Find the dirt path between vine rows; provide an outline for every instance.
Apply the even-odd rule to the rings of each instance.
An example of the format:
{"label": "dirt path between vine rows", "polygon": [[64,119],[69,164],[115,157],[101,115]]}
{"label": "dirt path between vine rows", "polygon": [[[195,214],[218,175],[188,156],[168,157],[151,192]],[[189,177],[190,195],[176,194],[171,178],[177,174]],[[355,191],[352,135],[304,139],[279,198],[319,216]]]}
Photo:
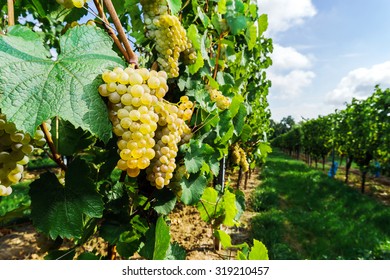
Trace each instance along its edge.
{"label": "dirt path between vine rows", "polygon": [[[192,206],[179,205],[169,216],[171,227],[171,240],[179,243],[187,252],[187,259],[196,260],[213,260],[232,259],[235,255],[235,251],[218,250],[214,250],[212,232],[210,226],[201,220],[200,216],[196,208]],[[0,260],[36,260],[43,259],[47,252],[39,247],[50,246],[48,242],[43,240],[30,223],[26,223],[4,228],[0,228]],[[249,240],[249,231],[250,219],[255,214],[248,209],[243,214],[240,221],[240,226],[231,228],[224,228],[232,237],[232,243],[237,244]],[[78,254],[85,251],[90,252],[94,251],[99,253],[105,255],[107,251],[107,244],[99,238],[92,238],[88,243],[78,249]],[[243,181],[241,186],[246,198],[247,204],[253,191],[259,184],[259,171],[255,170],[248,181],[246,190],[243,187]],[[236,186],[237,174],[233,174],[227,178],[233,186]],[[65,243],[60,249],[68,249],[70,245]]]}

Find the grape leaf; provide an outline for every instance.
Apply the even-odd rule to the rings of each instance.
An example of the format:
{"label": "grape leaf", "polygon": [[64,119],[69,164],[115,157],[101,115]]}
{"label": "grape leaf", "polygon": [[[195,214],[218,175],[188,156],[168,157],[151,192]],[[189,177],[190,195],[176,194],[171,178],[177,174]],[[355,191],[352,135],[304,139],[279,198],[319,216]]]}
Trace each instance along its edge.
{"label": "grape leaf", "polygon": [[268,16],[267,14],[263,14],[259,17],[258,22],[258,37],[262,37],[260,36],[267,30],[268,26]]}
{"label": "grape leaf", "polygon": [[67,156],[71,155],[84,149],[94,143],[96,138],[92,137],[88,132],[84,131],[80,128],[75,128],[71,123],[66,121],[59,120],[52,123],[52,131],[56,131],[58,133],[53,134],[53,141],[56,147],[59,154]]}
{"label": "grape leaf", "polygon": [[48,235],[53,239],[59,236],[63,238],[81,238],[83,231],[83,227],[84,215],[97,218],[102,216],[104,206],[101,196],[97,193],[94,183],[90,178],[91,174],[88,165],[83,160],[76,158],[69,167],[66,173],[65,180],[65,187],[61,184],[53,173],[44,173],[39,179],[30,184],[31,208],[31,215],[33,222],[37,229]]}
{"label": "grape leaf", "polygon": [[229,249],[227,248],[233,247],[231,240],[231,239],[230,235],[225,232],[226,231],[221,230],[217,230],[214,234],[220,241],[222,246],[225,249]]}
{"label": "grape leaf", "polygon": [[268,253],[268,251],[265,245],[261,242],[255,239],[254,238],[254,243],[253,247],[252,247],[248,257],[249,260],[269,260]]}
{"label": "grape leaf", "polygon": [[226,189],[224,195],[223,194],[222,204],[221,206],[225,213],[224,212],[224,217],[223,224],[227,226],[233,226],[237,224],[236,220],[235,222],[235,217],[238,211],[236,205],[236,199],[235,194]]}
{"label": "grape leaf", "polygon": [[174,209],[177,199],[176,195],[170,190],[165,188],[164,189],[157,191],[156,195],[157,199],[157,201],[154,207],[153,207],[156,211],[158,214],[167,215]]}
{"label": "grape leaf", "polygon": [[197,28],[196,25],[192,24],[191,24],[187,31],[187,35],[190,40],[191,40],[192,44],[196,51],[201,49],[201,38],[200,36]]}
{"label": "grape leaf", "polygon": [[222,144],[226,143],[228,141],[232,138],[234,131],[234,127],[232,123],[232,119],[231,114],[229,110],[226,110],[219,114],[220,118],[220,120],[217,125],[215,129],[216,134],[217,132],[218,137],[215,141],[216,143],[219,142]]}
{"label": "grape leaf", "polygon": [[10,121],[14,122],[18,129],[34,134],[36,127],[49,118],[56,116],[73,124],[76,128],[80,127],[98,137],[106,143],[111,136],[111,126],[107,114],[107,109],[97,90],[101,80],[99,76],[106,69],[124,64],[112,49],[112,41],[104,31],[98,28],[90,26],[78,26],[70,29],[65,35],[60,38],[60,46],[61,52],[56,61],[47,58],[47,52],[38,34],[25,27],[19,26],[10,27],[8,34],[0,37],[0,108]]}
{"label": "grape leaf", "polygon": [[226,0],[219,0],[218,3],[218,12],[223,15],[224,14],[225,14],[227,10],[226,5]]}
{"label": "grape leaf", "polygon": [[241,132],[241,139],[243,142],[247,142],[250,138],[252,134],[252,129],[250,125],[246,124],[244,124],[244,125]]}
{"label": "grape leaf", "polygon": [[229,26],[231,30],[233,35],[236,35],[246,28],[247,24],[247,20],[245,16],[240,15],[238,16],[228,16],[227,19],[228,26]]}
{"label": "grape leaf", "polygon": [[164,260],[167,254],[168,250],[170,246],[170,237],[169,228],[161,215],[157,220],[156,226],[151,227],[146,234],[146,239],[145,246],[141,249],[140,254],[144,257],[148,259],[157,260]]}
{"label": "grape leaf", "polygon": [[197,202],[198,202],[201,197],[206,186],[207,181],[206,177],[202,175],[192,174],[191,174],[189,178],[184,178],[180,184],[182,188],[182,193],[181,198],[182,202],[186,204],[187,205],[191,205]]}
{"label": "grape leaf", "polygon": [[185,260],[186,258],[186,250],[182,247],[176,242],[172,244],[170,244],[165,260]]}
{"label": "grape leaf", "polygon": [[248,50],[252,50],[256,45],[257,37],[258,34],[257,27],[254,23],[250,23],[246,31],[245,38],[247,42],[248,46]]}
{"label": "grape leaf", "polygon": [[235,130],[234,131],[237,136],[238,136],[242,133],[245,122],[245,118],[247,115],[247,110],[244,104],[242,102],[239,107],[239,109],[238,113],[234,118],[233,123],[234,121],[234,126]]}
{"label": "grape leaf", "polygon": [[214,189],[215,188],[210,187],[206,188],[202,195],[201,202],[199,202],[197,207],[199,212],[202,219],[208,223],[212,221],[211,220],[217,216],[215,212],[216,211],[218,210],[216,206],[218,201],[218,192]]}
{"label": "grape leaf", "polygon": [[214,150],[210,145],[202,143],[201,141],[190,140],[189,147],[186,153],[184,160],[186,168],[189,173],[195,173],[199,171],[202,167],[205,162],[207,164],[208,159],[214,154]]}
{"label": "grape leaf", "polygon": [[180,10],[181,9],[182,1],[180,0],[167,0],[168,5],[172,13],[172,14],[176,15]]}

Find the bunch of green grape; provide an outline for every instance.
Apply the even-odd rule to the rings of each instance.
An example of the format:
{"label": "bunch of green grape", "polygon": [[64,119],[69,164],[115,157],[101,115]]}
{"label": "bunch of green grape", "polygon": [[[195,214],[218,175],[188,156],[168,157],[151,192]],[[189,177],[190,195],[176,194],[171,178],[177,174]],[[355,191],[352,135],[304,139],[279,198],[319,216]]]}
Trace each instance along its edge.
{"label": "bunch of green grape", "polygon": [[249,163],[248,163],[245,151],[240,147],[238,143],[235,143],[232,148],[231,160],[233,164],[237,165],[241,167],[243,172],[247,172],[249,169]]}
{"label": "bunch of green grape", "polygon": [[207,89],[210,95],[210,97],[211,101],[215,102],[217,106],[220,110],[225,110],[229,108],[231,104],[231,102],[230,98],[227,97],[222,94],[222,92],[216,89],[212,88],[208,86]]}
{"label": "bunch of green grape", "polygon": [[[158,129],[156,133],[156,144],[154,148],[156,155],[150,167],[146,170],[147,174],[147,178],[153,186],[155,186],[159,189],[169,184],[173,176],[173,173],[176,168],[176,158],[178,150],[178,145],[181,141],[183,136],[191,134],[191,129],[186,125],[185,121],[192,117],[185,114],[185,110],[182,114],[178,111],[182,111],[179,106],[163,102],[156,107],[156,109],[159,114]],[[183,101],[186,97],[181,100],[182,107],[193,106],[191,101]]]}
{"label": "bunch of green grape", "polygon": [[[23,175],[24,167],[29,161],[28,155],[34,152],[34,146],[42,147],[46,142],[44,134],[39,128],[31,138],[30,134],[17,130],[15,124],[7,121],[5,114],[0,114],[0,196],[9,196],[12,192],[11,185],[20,181]],[[46,124],[50,127],[50,124]]]}
{"label": "bunch of green grape", "polygon": [[144,19],[147,31],[147,37],[155,41],[158,54],[157,62],[162,69],[167,72],[169,77],[179,77],[179,60],[181,52],[189,63],[194,63],[196,59],[196,54],[186,34],[186,31],[177,17],[168,13],[168,7],[165,0],[154,1],[144,0],[141,3],[143,7],[144,15]]}
{"label": "bunch of green grape", "polygon": [[57,2],[58,3],[68,9],[75,7],[78,8],[82,8],[85,4],[85,3],[89,1],[90,0],[56,0]]}
{"label": "bunch of green grape", "polygon": [[178,150],[177,146],[183,136],[191,134],[191,130],[184,121],[191,120],[193,103],[184,95],[178,104],[172,104],[166,101],[164,97],[168,90],[166,72],[162,71],[158,72],[144,68],[136,69],[130,66],[125,69],[119,67],[103,73],[102,78],[105,83],[99,86],[99,94],[109,99],[109,114],[113,127],[113,132],[118,138],[117,146],[120,157],[116,167],[126,172],[131,177],[137,177],[142,169],[146,169],[148,179],[152,185],[161,188],[169,184],[172,173],[176,167],[175,160]]}
{"label": "bunch of green grape", "polygon": [[249,165],[246,155],[245,151],[242,148],[240,151],[241,155],[240,162],[240,166],[242,167],[242,171],[245,172],[249,171]]}
{"label": "bunch of green grape", "polygon": [[238,165],[240,165],[241,157],[240,146],[236,143],[235,143],[232,148],[231,160],[233,164]]}

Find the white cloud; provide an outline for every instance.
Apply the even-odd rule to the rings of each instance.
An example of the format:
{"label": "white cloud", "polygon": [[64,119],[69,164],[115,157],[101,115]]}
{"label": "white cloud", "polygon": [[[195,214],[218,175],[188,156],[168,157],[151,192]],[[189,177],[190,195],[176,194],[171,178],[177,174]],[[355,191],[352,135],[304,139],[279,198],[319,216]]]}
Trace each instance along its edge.
{"label": "white cloud", "polygon": [[358,99],[362,99],[366,98],[372,94],[374,90],[375,85],[379,84],[382,87],[390,87],[390,60],[381,64],[374,65],[370,68],[359,68],[354,70],[350,72],[343,78],[341,80],[335,89],[328,93],[327,92],[326,99],[327,103],[337,105],[341,105],[346,102],[350,102],[353,97]]}
{"label": "white cloud", "polygon": [[265,13],[268,14],[269,24],[268,32],[272,34],[285,31],[289,29],[294,26],[302,24],[305,20],[307,18],[313,17],[317,12],[314,6],[310,0],[258,0],[259,9],[261,13]]}
{"label": "white cloud", "polygon": [[302,54],[292,47],[284,47],[274,43],[274,51],[271,56],[273,64],[268,71],[268,77],[272,82],[271,94],[274,98],[281,99],[290,99],[295,98],[301,94],[305,87],[310,85],[316,74],[309,69],[312,67],[312,59],[307,55]]}
{"label": "white cloud", "polygon": [[315,73],[311,71],[294,70],[284,75],[277,74],[272,71],[268,72],[268,77],[272,82],[271,94],[275,93],[275,97],[282,99],[290,99],[295,98],[301,94],[304,88],[310,85],[312,81],[315,76]]}
{"label": "white cloud", "polygon": [[291,47],[284,47],[274,43],[274,50],[271,55],[272,61],[273,59],[273,64],[272,68],[279,70],[277,71],[284,70],[301,69],[305,69],[310,68],[312,64],[310,58],[297,51],[297,50]]}

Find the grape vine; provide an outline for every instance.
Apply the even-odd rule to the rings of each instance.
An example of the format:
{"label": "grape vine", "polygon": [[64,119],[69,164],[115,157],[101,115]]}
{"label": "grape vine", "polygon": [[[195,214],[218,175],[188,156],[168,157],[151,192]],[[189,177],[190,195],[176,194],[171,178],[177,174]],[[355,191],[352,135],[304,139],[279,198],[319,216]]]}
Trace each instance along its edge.
{"label": "grape vine", "polygon": [[[270,84],[265,71],[271,63],[272,41],[264,36],[267,25],[267,15],[261,15],[257,4],[252,1],[195,1],[163,0],[89,1],[79,0],[35,1],[30,5],[22,5],[23,0],[15,0],[15,15],[29,14],[33,20],[19,21],[14,27],[11,20],[3,20],[0,26],[4,34],[0,35],[0,195],[11,195],[11,185],[21,180],[28,155],[36,145],[51,157],[61,170],[57,173],[46,172],[30,182],[31,218],[36,229],[48,238],[58,240],[68,239],[74,243],[73,252],[93,236],[101,236],[108,244],[107,259],[130,258],[137,254],[146,259],[185,259],[185,253],[178,243],[172,243],[166,218],[178,203],[197,206],[203,219],[212,224],[213,235],[227,247],[233,246],[219,227],[237,225],[245,205],[241,191],[214,179],[224,177],[226,159],[232,155],[240,159],[236,162],[245,172],[257,165],[270,152],[267,139],[269,112],[266,98]],[[246,243],[240,245],[240,258],[247,259],[250,245]],[[62,255],[78,258],[69,252],[55,251],[49,253],[47,258]],[[7,14],[9,6],[1,4],[2,15]],[[265,248],[255,241],[253,247],[264,252]],[[40,33],[35,32],[34,24],[40,27]]]}

